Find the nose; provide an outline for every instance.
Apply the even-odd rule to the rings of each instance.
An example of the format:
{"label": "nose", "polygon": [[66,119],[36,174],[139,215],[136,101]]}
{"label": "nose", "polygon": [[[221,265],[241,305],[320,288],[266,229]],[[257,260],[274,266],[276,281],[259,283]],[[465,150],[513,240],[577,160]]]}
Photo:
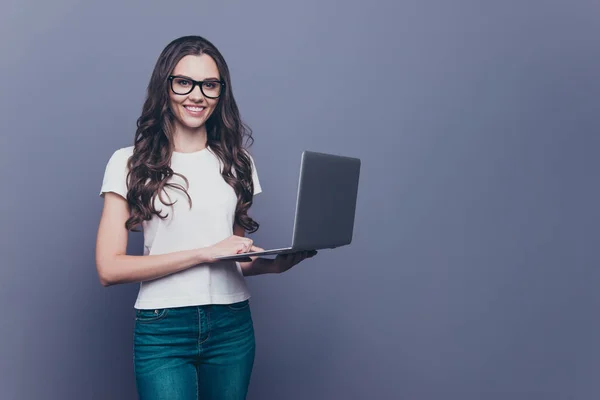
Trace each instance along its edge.
{"label": "nose", "polygon": [[196,101],[200,101],[204,99],[204,97],[201,91],[201,89],[199,85],[197,85],[193,88],[192,92],[190,92],[188,96],[191,100]]}

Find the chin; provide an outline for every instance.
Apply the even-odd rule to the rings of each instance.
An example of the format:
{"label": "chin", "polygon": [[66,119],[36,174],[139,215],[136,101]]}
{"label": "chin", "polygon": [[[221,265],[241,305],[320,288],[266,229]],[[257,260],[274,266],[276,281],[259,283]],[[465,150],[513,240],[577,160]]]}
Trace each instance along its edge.
{"label": "chin", "polygon": [[183,121],[182,125],[187,128],[190,129],[197,129],[201,127],[205,124],[205,121],[203,119],[202,121],[194,122],[187,121]]}
{"label": "chin", "polygon": [[179,123],[188,129],[197,129],[201,127],[205,124],[207,119],[205,118],[200,118],[196,119],[187,117],[183,118],[179,118]]}

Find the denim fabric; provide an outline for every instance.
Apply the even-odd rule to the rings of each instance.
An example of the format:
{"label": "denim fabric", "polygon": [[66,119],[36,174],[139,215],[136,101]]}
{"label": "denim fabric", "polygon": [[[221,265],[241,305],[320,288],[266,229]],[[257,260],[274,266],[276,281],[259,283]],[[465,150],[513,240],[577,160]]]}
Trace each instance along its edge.
{"label": "denim fabric", "polygon": [[134,365],[139,400],[245,400],[253,366],[255,353],[255,336],[249,302],[246,301],[228,305],[211,305],[161,309],[157,310],[136,310],[136,318],[134,332]]}

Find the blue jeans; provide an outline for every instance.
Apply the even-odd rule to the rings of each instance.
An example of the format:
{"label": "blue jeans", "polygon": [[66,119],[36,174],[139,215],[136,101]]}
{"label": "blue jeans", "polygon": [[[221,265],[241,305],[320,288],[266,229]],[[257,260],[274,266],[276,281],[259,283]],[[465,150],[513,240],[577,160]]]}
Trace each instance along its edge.
{"label": "blue jeans", "polygon": [[134,332],[134,366],[139,400],[241,400],[246,398],[255,355],[255,336],[249,302],[245,301],[228,305],[213,305],[170,308],[155,310],[136,310],[136,318]]}

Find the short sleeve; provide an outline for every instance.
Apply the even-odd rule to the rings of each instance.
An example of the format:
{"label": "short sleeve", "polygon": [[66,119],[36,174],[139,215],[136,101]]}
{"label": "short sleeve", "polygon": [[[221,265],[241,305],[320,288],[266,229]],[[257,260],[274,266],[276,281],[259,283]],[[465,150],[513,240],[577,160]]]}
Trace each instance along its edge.
{"label": "short sleeve", "polygon": [[127,148],[123,148],[114,152],[110,158],[106,166],[100,193],[99,195],[103,197],[104,194],[108,192],[114,192],[126,199],[127,195],[127,185],[126,181],[127,177],[127,163],[131,152]]}
{"label": "short sleeve", "polygon": [[252,194],[256,195],[262,192],[262,190],[254,160],[251,155],[250,157],[252,165],[252,176],[254,189],[254,193]]}

